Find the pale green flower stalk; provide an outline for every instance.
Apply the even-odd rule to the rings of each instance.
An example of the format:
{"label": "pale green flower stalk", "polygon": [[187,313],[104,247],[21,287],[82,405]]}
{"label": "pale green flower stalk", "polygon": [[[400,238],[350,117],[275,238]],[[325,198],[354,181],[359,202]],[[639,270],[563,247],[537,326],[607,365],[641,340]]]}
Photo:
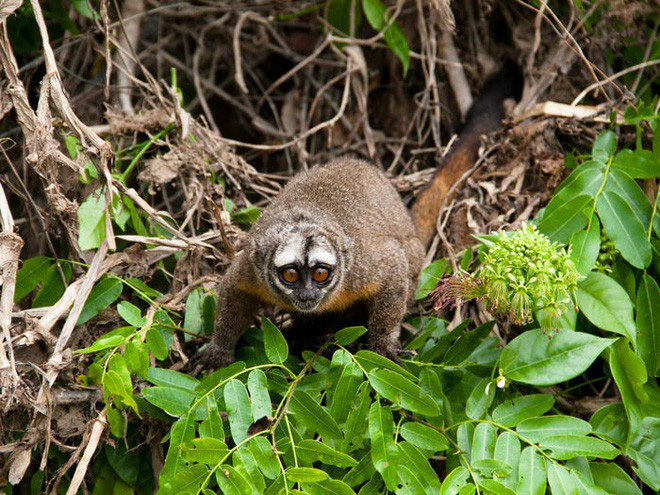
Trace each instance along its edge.
{"label": "pale green flower stalk", "polygon": [[529,224],[511,233],[499,232],[490,246],[480,267],[472,274],[462,270],[443,280],[433,294],[436,301],[435,308],[440,309],[450,304],[459,304],[470,299],[482,299],[494,316],[509,317],[514,324],[523,325],[532,322],[535,315],[542,328],[558,328],[561,316],[568,310],[575,307],[575,294],[579,275],[566,250],[536,230],[535,226]]}

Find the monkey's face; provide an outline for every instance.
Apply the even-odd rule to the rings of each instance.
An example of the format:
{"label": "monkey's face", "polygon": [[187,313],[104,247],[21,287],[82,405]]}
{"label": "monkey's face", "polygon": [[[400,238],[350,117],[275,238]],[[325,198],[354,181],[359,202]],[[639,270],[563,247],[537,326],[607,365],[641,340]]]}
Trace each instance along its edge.
{"label": "monkey's face", "polygon": [[327,236],[318,230],[302,229],[286,230],[280,234],[277,244],[272,248],[270,259],[264,260],[268,268],[261,273],[268,279],[268,284],[286,301],[298,311],[307,313],[315,311],[327,296],[336,288],[340,281],[341,255]]}

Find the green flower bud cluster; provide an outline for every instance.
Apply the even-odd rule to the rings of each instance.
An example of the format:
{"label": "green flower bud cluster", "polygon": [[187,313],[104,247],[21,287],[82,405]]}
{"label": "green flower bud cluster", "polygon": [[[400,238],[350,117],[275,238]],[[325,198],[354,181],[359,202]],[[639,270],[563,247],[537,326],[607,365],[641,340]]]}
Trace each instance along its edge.
{"label": "green flower bud cluster", "polygon": [[534,314],[543,328],[556,328],[563,313],[574,306],[574,296],[580,276],[565,250],[556,243],[551,243],[546,236],[537,231],[536,227],[528,224],[523,226],[520,230],[510,233],[500,232],[490,246],[482,264],[473,274],[463,272],[456,274],[442,282],[435,293],[437,306],[444,306],[453,299],[453,302],[478,298],[483,300],[491,312],[496,315],[509,317],[514,324],[522,325],[533,321]]}
{"label": "green flower bud cluster", "polygon": [[620,255],[613,242],[607,235],[603,229],[601,229],[601,245],[599,254],[595,264],[596,269],[601,272],[607,272],[611,271],[611,267],[615,264]]}

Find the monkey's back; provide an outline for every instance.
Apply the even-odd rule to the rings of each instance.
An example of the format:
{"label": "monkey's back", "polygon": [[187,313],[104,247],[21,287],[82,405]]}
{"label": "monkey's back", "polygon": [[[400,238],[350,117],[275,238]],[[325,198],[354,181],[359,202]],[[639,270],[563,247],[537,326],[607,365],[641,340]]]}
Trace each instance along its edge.
{"label": "monkey's back", "polygon": [[347,233],[359,232],[373,236],[383,236],[408,239],[412,236],[416,237],[415,228],[410,217],[397,192],[383,172],[376,167],[364,161],[353,159],[339,159],[322,166],[317,166],[294,177],[283,189],[266,210],[260,222],[281,221],[295,210],[307,212],[311,215],[322,215],[341,225]]}

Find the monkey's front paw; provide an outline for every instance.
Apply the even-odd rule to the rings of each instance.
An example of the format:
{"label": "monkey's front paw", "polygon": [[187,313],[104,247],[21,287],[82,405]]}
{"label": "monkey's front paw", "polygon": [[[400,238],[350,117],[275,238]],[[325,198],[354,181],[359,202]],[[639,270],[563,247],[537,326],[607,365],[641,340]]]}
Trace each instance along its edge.
{"label": "monkey's front paw", "polygon": [[372,345],[371,350],[388,358],[398,364],[402,364],[401,363],[400,355],[402,351],[400,344],[397,342],[396,344],[384,345]]}
{"label": "monkey's front paw", "polygon": [[192,358],[189,364],[190,374],[193,376],[197,376],[204,370],[210,373],[215,370],[228,366],[234,362],[234,352],[235,351],[220,347],[211,342],[206,348],[206,349],[198,351]]}

